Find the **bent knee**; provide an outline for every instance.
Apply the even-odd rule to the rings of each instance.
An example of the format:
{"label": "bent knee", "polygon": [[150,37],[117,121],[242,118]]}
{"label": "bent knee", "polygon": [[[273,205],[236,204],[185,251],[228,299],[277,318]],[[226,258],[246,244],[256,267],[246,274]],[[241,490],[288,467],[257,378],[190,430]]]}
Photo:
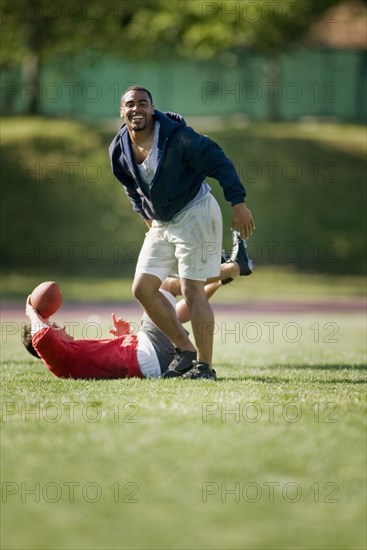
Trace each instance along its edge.
{"label": "bent knee", "polygon": [[194,300],[195,302],[202,301],[207,301],[207,297],[204,290],[204,284],[199,281],[185,281],[182,285],[182,293],[187,303],[192,303]]}
{"label": "bent knee", "polygon": [[145,299],[144,298],[148,295],[147,290],[142,283],[139,282],[135,283],[135,280],[132,286],[132,292],[135,298],[140,301]]}
{"label": "bent knee", "polygon": [[158,292],[160,284],[160,280],[154,277],[147,275],[148,276],[139,277],[133,280],[132,291],[135,298],[141,302],[148,300]]}

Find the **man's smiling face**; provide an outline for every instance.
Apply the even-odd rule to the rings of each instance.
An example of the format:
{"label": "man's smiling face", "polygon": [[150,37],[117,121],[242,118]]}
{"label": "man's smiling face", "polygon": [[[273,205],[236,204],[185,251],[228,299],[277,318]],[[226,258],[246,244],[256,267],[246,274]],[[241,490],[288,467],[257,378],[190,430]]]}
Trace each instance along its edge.
{"label": "man's smiling face", "polygon": [[154,107],[150,100],[149,96],[144,90],[133,90],[126,93],[123,97],[120,109],[120,113],[124,118],[129,131],[138,132],[146,129],[152,125],[153,119]]}

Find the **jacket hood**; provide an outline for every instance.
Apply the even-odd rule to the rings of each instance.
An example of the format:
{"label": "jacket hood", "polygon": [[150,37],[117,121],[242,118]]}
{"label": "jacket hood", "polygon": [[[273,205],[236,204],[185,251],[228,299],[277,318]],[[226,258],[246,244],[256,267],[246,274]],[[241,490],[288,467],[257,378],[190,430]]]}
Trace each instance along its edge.
{"label": "jacket hood", "polygon": [[158,119],[158,120],[161,119],[161,116],[168,118],[173,121],[177,123],[181,126],[185,126],[187,125],[185,120],[182,115],[172,112],[165,112],[163,113],[159,111],[155,110],[154,115],[154,117]]}

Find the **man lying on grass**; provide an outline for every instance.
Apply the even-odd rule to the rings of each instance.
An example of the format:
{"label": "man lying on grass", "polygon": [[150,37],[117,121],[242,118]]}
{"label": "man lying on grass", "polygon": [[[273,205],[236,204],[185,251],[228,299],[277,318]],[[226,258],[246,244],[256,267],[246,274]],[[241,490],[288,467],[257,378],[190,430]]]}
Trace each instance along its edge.
{"label": "man lying on grass", "polygon": [[[117,319],[112,313],[113,328],[109,331],[115,338],[95,340],[74,340],[64,329],[46,319],[42,318],[32,306],[28,297],[26,304],[26,314],[32,323],[24,328],[23,343],[31,354],[41,359],[54,376],[61,378],[90,379],[100,379],[163,377],[177,352],[168,337],[144,314],[139,331],[135,334],[130,333],[130,324],[121,318]],[[180,281],[176,278],[168,278],[162,283],[161,292],[171,304],[181,322],[189,321],[189,310],[184,299],[176,303],[175,297],[181,294]],[[238,253],[233,261],[223,252],[222,257],[223,261],[219,279],[210,281],[204,288],[209,299],[222,285],[240,275],[240,264],[236,261]],[[193,360],[192,370],[181,375],[185,378],[203,378],[202,373],[195,372],[196,366]],[[241,260],[243,260],[243,248]]]}

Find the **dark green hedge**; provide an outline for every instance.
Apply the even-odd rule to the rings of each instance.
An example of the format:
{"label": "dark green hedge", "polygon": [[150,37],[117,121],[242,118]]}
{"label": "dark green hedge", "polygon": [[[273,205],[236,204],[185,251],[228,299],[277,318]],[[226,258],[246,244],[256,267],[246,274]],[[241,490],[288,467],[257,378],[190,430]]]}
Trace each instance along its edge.
{"label": "dark green hedge", "polygon": [[[2,237],[1,258],[4,269],[40,268],[45,266],[51,272],[90,274],[117,274],[131,276],[146,229],[143,220],[132,211],[121,186],[111,174],[107,149],[114,132],[95,125],[62,120],[7,118],[3,124],[3,141],[1,153],[2,213]],[[332,273],[363,273],[365,266],[365,167],[360,141],[363,130],[344,126],[310,127],[311,132],[292,124],[260,124],[241,129],[228,129],[210,133],[210,137],[219,142],[234,162],[248,190],[248,202],[256,221],[256,232],[248,244],[250,253],[257,264],[287,264],[303,270]],[[219,184],[213,181],[213,192],[222,205],[225,225],[224,244],[230,248],[230,206],[225,203]]]}

